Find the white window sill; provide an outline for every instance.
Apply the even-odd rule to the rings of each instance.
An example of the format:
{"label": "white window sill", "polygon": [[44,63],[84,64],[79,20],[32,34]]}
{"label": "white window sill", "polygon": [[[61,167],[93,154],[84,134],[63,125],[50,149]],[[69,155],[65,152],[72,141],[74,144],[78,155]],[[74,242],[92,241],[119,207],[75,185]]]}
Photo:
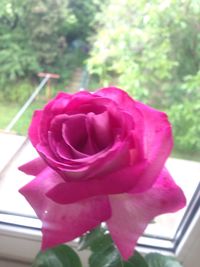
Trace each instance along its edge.
{"label": "white window sill", "polygon": [[[38,230],[28,229],[24,227],[14,226],[12,225],[0,224],[0,259],[5,259],[23,263],[32,263],[35,257],[40,250],[41,242],[41,232]],[[86,250],[82,251],[78,251],[78,253],[81,258],[82,263],[84,267],[88,266],[87,263],[89,255],[89,251]],[[77,242],[70,242],[66,244],[72,247],[75,251],[77,247]]]}

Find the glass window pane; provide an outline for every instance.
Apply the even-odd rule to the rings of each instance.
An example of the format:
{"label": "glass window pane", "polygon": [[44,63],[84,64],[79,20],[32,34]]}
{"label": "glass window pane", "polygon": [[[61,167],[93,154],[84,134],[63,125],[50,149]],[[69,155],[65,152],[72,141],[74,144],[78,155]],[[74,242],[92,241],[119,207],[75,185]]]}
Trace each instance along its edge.
{"label": "glass window pane", "polygon": [[190,201],[200,181],[200,162],[190,161],[181,159],[169,158],[166,165],[172,176],[178,185],[181,187],[185,194],[187,201],[187,206],[183,209],[175,213],[168,214],[159,216],[155,218],[154,223],[150,224],[146,229],[145,234],[163,237],[173,239],[175,235],[177,229],[189,204]]}
{"label": "glass window pane", "polygon": [[[18,191],[19,189],[34,177],[26,175],[17,169],[18,167],[23,164],[32,159],[37,157],[37,153],[30,143],[27,140],[11,161],[8,161],[6,169],[1,173],[0,180],[0,212],[10,213],[31,216],[35,215],[33,210],[25,199]],[[19,136],[11,135],[13,144],[17,144],[19,141]],[[13,155],[11,152],[12,148],[8,144],[5,150],[9,154],[10,152],[10,160]],[[1,159],[4,155],[4,151],[1,150]],[[0,138],[6,139],[4,135],[0,134]],[[9,134],[6,134],[9,143],[10,139]],[[22,140],[25,141],[25,138]]]}

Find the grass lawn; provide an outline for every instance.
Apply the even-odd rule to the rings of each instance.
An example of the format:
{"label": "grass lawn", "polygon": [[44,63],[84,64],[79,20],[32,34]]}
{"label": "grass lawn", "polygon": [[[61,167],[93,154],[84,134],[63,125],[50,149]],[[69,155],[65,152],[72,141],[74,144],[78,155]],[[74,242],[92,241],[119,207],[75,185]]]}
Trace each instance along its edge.
{"label": "grass lawn", "polygon": [[0,115],[1,113],[0,120],[0,129],[3,130],[8,125],[12,118],[13,118],[20,108],[21,107],[17,104],[9,103],[0,102]]}
{"label": "grass lawn", "polygon": [[[39,100],[37,100],[33,102],[24,113],[22,116],[14,126],[12,130],[10,131],[21,135],[27,135],[27,132],[32,116],[34,110],[39,109],[45,104],[45,101]],[[0,120],[0,130],[2,130],[6,128],[6,127],[14,117],[20,109],[23,106],[21,105],[16,103],[12,103],[0,102],[0,115],[1,113]]]}

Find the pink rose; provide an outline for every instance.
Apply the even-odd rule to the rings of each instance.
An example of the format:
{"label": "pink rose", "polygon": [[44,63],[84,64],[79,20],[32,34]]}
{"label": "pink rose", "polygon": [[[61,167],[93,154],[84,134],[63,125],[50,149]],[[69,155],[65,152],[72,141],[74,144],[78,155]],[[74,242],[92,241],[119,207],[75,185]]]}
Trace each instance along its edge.
{"label": "pink rose", "polygon": [[23,187],[20,191],[26,198],[34,209],[43,224],[42,231],[43,235],[42,248],[45,249],[72,240],[105,221],[112,237],[122,255],[126,259],[131,256],[137,240],[149,222],[156,216],[163,213],[173,212],[185,206],[185,198],[183,193],[173,180],[164,166],[165,162],[171,151],[173,144],[171,127],[165,114],[130,98],[128,94],[117,88],[111,87],[99,90],[94,93],[83,91],[73,94],[61,92],[41,110],[35,111],[29,130],[29,138],[38,152],[40,157],[20,167],[25,173],[36,176],[32,181]]}

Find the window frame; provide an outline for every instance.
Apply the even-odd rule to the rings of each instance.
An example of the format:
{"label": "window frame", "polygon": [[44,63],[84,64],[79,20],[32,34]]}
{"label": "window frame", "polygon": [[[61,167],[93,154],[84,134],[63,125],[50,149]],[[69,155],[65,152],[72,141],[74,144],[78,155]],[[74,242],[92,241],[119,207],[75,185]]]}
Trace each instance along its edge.
{"label": "window frame", "polygon": [[[41,239],[41,235],[40,226],[37,224],[39,220],[31,216],[27,217],[21,216],[23,215],[5,213],[4,222],[1,218],[0,225],[0,258],[10,259],[27,263],[31,263],[40,249]],[[170,248],[168,247],[161,247],[157,245],[149,245],[139,240],[137,247],[138,250],[145,253],[152,251],[156,251],[165,254],[175,255],[180,261],[184,263],[184,267],[194,266],[198,263],[200,243],[200,239],[196,238],[200,235],[200,210],[199,206],[200,200],[200,183],[196,190],[176,233],[177,241],[175,240],[164,238],[168,243],[174,245]],[[30,220],[26,225],[27,226],[12,223],[13,215],[16,220],[16,216]],[[81,258],[85,265],[83,266],[87,266],[87,260],[90,252],[86,250],[79,253]],[[145,242],[150,238],[150,240],[154,239],[159,242],[161,238],[152,237],[147,234],[142,237]],[[74,242],[67,243],[75,249],[76,249],[78,243]],[[33,228],[31,220],[37,222]]]}

